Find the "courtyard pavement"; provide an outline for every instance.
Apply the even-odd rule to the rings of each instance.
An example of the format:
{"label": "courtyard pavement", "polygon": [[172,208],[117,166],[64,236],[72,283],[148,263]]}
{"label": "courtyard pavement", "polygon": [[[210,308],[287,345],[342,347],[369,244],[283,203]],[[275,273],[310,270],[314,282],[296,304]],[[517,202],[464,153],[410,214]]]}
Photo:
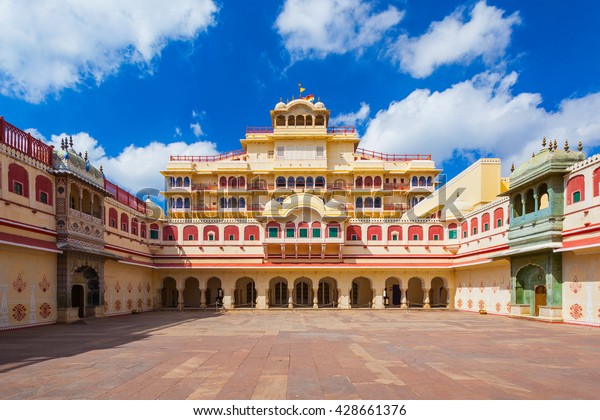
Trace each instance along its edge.
{"label": "courtyard pavement", "polygon": [[598,399],[600,395],[600,328],[526,321],[504,317],[450,311],[356,310],[344,311],[326,310],[272,310],[268,311],[233,311],[219,314],[211,312],[157,312],[89,320],[71,325],[56,325],[0,332],[0,398],[7,399]]}

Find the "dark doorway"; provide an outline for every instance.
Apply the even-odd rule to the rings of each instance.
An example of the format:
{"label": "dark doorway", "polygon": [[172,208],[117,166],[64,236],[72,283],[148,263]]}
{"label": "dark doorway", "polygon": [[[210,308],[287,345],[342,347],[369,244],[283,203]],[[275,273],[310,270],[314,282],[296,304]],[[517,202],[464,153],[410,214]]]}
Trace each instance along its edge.
{"label": "dark doorway", "polygon": [[84,294],[84,289],[82,285],[73,285],[71,293],[72,307],[78,307],[78,314],[79,318],[84,318],[85,305]]}
{"label": "dark doorway", "polygon": [[535,316],[539,316],[539,310],[540,306],[545,306],[547,303],[547,294],[546,287],[543,285],[538,285],[535,289]]}
{"label": "dark doorway", "polygon": [[398,284],[394,284],[392,288],[392,304],[396,306],[400,305],[401,303],[401,290],[399,285]]}

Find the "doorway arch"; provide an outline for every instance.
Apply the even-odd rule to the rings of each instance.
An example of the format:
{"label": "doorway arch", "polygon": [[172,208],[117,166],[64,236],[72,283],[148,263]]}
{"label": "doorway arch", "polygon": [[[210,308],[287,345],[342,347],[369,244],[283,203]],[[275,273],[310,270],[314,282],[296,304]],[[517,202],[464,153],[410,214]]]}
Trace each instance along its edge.
{"label": "doorway arch", "polygon": [[270,301],[270,306],[275,307],[287,307],[289,302],[289,295],[288,284],[287,280],[282,277],[277,277],[270,280],[270,294],[271,292]]}
{"label": "doorway arch", "polygon": [[431,282],[431,287],[429,293],[430,307],[440,307],[447,308],[448,290],[446,286],[446,282],[443,278],[439,277],[434,277]]}
{"label": "doorway arch", "polygon": [[243,277],[236,280],[235,301],[235,307],[245,307],[254,308],[256,307],[257,293],[255,282],[252,278],[247,277]]}
{"label": "doorway arch", "polygon": [[178,299],[178,293],[175,279],[171,278],[172,277],[168,277],[163,280],[163,287],[161,293],[162,308],[170,308],[177,307]]}
{"label": "doorway arch", "polygon": [[205,294],[206,305],[222,304],[223,293],[221,284],[222,284],[220,279],[216,277],[210,277],[207,282],[207,286]]}
{"label": "doorway arch", "polygon": [[184,307],[194,307],[198,308],[200,305],[200,294],[199,283],[198,279],[194,278],[195,277],[191,277],[186,279],[185,284],[183,295],[184,303]]}
{"label": "doorway arch", "polygon": [[72,307],[78,308],[78,314],[79,318],[84,318],[85,310],[85,299],[84,294],[85,296],[83,285],[79,284],[73,284],[71,291],[71,295]]}
{"label": "doorway arch", "polygon": [[311,280],[305,277],[302,277],[295,280],[293,299],[294,303],[294,306],[305,307],[312,306],[312,284]]}
{"label": "doorway arch", "polygon": [[372,307],[373,292],[370,279],[363,277],[358,277],[353,279],[351,289],[351,303],[352,307]]}
{"label": "doorway arch", "polygon": [[338,294],[337,289],[337,284],[336,280],[330,277],[326,277],[319,280],[317,295],[317,302],[319,307],[336,307],[337,305]]}
{"label": "doorway arch", "polygon": [[411,277],[408,282],[407,295],[407,301],[408,307],[423,307],[424,296],[423,287],[423,282],[421,278],[415,277]]}
{"label": "doorway arch", "polygon": [[385,287],[384,300],[384,305],[387,307],[400,307],[402,300],[401,283],[399,279],[395,277],[391,277],[386,279]]}

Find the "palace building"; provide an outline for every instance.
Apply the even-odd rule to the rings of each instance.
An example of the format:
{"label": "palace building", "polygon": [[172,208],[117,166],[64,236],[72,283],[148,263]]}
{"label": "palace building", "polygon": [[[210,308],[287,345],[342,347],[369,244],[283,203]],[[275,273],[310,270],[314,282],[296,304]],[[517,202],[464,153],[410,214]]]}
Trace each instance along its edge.
{"label": "palace building", "polygon": [[271,309],[344,310],[352,308],[389,309],[449,309],[600,326],[600,154],[586,159],[580,147],[574,149],[544,140],[539,152],[505,178],[501,177],[501,161],[493,158],[480,159],[448,182],[440,182],[440,171],[429,155],[393,155],[362,149],[354,127],[329,127],[330,112],[322,103],[301,99],[278,103],[270,113],[271,126],[247,128],[239,150],[215,156],[171,156],[164,169],[166,213],[149,199],[141,200],[113,183],[66,139],[58,151],[0,118],[0,330],[161,309]]}

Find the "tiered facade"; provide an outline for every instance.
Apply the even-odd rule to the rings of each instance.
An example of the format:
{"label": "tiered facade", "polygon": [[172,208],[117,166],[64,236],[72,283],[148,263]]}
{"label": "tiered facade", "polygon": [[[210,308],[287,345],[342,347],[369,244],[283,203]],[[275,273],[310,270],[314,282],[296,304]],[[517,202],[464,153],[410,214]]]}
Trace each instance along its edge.
{"label": "tiered facade", "polygon": [[164,171],[167,214],[150,201],[142,202],[111,183],[65,140],[61,150],[54,150],[0,119],[0,329],[166,308],[287,308],[336,309],[447,308],[600,325],[600,280],[597,260],[600,247],[600,156],[585,159],[580,150],[559,150],[552,142],[507,179],[501,178],[499,159],[481,159],[442,186],[437,181],[440,171],[428,155],[390,155],[361,149],[353,127],[329,127],[329,112],[322,103],[300,99],[277,104],[270,114],[272,126],[248,128],[240,151],[214,156],[172,156]]}

